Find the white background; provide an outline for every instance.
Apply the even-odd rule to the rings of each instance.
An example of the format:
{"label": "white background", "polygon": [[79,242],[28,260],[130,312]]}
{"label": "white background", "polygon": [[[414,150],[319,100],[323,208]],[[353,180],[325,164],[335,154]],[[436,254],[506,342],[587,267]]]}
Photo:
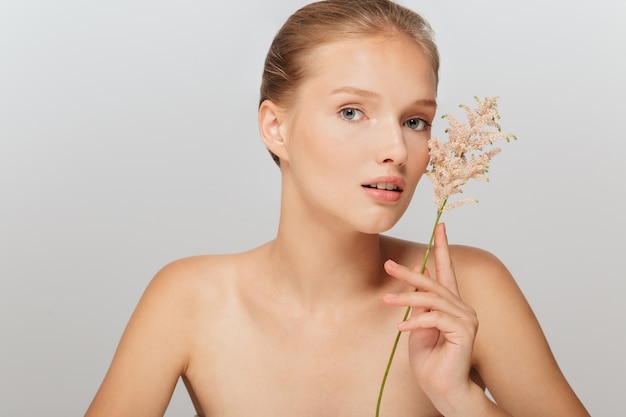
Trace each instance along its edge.
{"label": "white background", "polygon": [[[244,250],[274,237],[279,200],[279,173],[260,142],[255,119],[262,62],[271,39],[286,17],[306,2],[281,0],[219,2],[147,0],[71,1],[5,0],[0,3],[0,416],[82,416],[103,378],[125,324],[148,281],[166,263],[183,256]],[[480,246],[493,252],[508,265],[536,311],[565,375],[594,416],[624,416],[626,317],[624,185],[626,66],[626,2],[610,0],[584,1],[406,0],[402,3],[422,12],[435,28],[442,58],[439,111],[456,113],[459,103],[471,103],[473,96],[499,95],[503,127],[520,137],[493,160],[490,183],[469,187],[466,192],[481,201],[445,214],[451,242]],[[430,183],[425,179],[404,219],[389,233],[414,240],[426,240],[434,215]],[[179,385],[167,416],[193,416],[193,409]],[[440,121],[434,131],[440,136],[445,126]]]}

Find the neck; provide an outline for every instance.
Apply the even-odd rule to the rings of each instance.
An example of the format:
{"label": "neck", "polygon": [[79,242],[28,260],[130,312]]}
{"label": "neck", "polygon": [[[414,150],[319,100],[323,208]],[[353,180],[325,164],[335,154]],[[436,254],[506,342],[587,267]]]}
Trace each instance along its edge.
{"label": "neck", "polygon": [[385,259],[380,243],[380,236],[376,234],[366,234],[351,232],[342,232],[307,222],[281,222],[277,237],[270,246],[271,264],[277,266],[273,274],[278,289],[291,297],[307,311],[324,310],[346,305],[348,300],[363,299],[359,296],[371,296],[383,283],[385,275],[382,265]]}

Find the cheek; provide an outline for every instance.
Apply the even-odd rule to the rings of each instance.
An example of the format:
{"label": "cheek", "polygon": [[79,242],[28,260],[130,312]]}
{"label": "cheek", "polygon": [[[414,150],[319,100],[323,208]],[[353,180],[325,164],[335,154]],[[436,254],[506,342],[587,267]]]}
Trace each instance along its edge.
{"label": "cheek", "polygon": [[331,176],[341,175],[342,170],[346,165],[346,153],[341,145],[345,143],[333,129],[329,129],[327,121],[314,117],[310,117],[306,121],[301,120],[290,133],[289,153],[291,166],[296,176],[309,178],[308,181],[323,182],[328,181]]}
{"label": "cheek", "polygon": [[415,173],[418,177],[422,175],[425,171],[427,167],[430,160],[428,144],[427,140],[420,139],[412,148],[410,151],[412,156],[412,160],[410,161],[410,165]]}
{"label": "cheek", "polygon": [[357,160],[359,154],[363,149],[357,146],[360,138],[354,128],[350,129],[341,122],[338,122],[330,116],[324,114],[317,117],[312,117],[298,127],[299,137],[298,151],[305,163],[314,163],[321,168],[328,168],[327,174],[340,172],[348,167],[351,160]]}

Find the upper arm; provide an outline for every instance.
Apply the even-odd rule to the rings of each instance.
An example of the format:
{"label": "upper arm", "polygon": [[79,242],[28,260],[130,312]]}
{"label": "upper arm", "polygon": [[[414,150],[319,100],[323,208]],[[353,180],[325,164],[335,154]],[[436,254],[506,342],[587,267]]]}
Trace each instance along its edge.
{"label": "upper arm", "polygon": [[461,294],[466,302],[476,310],[479,321],[479,328],[475,343],[474,354],[475,367],[495,400],[514,416],[589,416],[562,374],[552,353],[542,330],[531,308],[510,273],[499,260],[487,252],[471,249],[459,259],[457,272]]}
{"label": "upper arm", "polygon": [[152,416],[164,414],[179,377],[184,371],[188,359],[190,327],[193,320],[190,319],[193,302],[190,280],[186,275],[186,267],[179,262],[166,267],[153,278],[141,298],[127,325],[105,378],[86,414],[87,417],[104,416]]}

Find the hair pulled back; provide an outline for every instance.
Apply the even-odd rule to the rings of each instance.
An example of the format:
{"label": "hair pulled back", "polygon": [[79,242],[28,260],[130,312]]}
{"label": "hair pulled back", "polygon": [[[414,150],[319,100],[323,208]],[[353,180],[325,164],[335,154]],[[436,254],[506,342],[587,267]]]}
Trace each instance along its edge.
{"label": "hair pulled back", "polygon": [[[315,49],[325,44],[348,38],[403,34],[414,40],[430,61],[437,81],[439,66],[439,54],[433,39],[433,32],[429,24],[417,13],[390,0],[323,0],[306,5],[290,16],[275,36],[266,57],[261,83],[259,104],[266,100],[270,100],[284,107],[290,106],[295,99],[297,88],[307,75],[307,59]],[[280,164],[279,158],[271,153],[275,163]]]}

